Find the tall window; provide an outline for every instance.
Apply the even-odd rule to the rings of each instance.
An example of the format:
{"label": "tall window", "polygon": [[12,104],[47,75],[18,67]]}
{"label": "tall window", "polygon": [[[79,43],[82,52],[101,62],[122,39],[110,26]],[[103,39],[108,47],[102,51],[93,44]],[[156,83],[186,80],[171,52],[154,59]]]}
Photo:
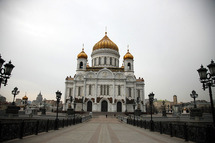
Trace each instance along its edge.
{"label": "tall window", "polygon": [[78,87],[78,96],[81,96],[81,87]]}
{"label": "tall window", "polygon": [[109,95],[109,85],[107,85],[107,95]]}
{"label": "tall window", "polygon": [[131,88],[129,87],[128,89],[129,93],[129,97],[131,97]]}
{"label": "tall window", "polygon": [[99,56],[99,66],[101,63],[101,58]]}
{"label": "tall window", "polygon": [[103,85],[104,89],[104,91],[103,95],[106,95],[106,85]]}
{"label": "tall window", "polygon": [[106,66],[106,57],[104,57],[104,63]]}
{"label": "tall window", "polygon": [[69,96],[72,96],[72,88],[69,88]]}
{"label": "tall window", "polygon": [[80,65],[80,69],[84,68],[83,67],[83,62],[81,60]]}
{"label": "tall window", "polygon": [[110,57],[110,65],[112,65],[112,57]]}
{"label": "tall window", "polygon": [[131,70],[131,64],[129,62],[127,65],[129,70]]}
{"label": "tall window", "polygon": [[94,60],[94,65],[96,65],[96,57]]}
{"label": "tall window", "polygon": [[115,60],[115,66],[117,66],[116,59]]}
{"label": "tall window", "polygon": [[91,95],[91,85],[89,85],[89,95]]}
{"label": "tall window", "polygon": [[121,89],[119,84],[118,87],[118,95],[121,95]]}
{"label": "tall window", "polygon": [[140,90],[137,90],[138,94],[139,99],[140,97]]}
{"label": "tall window", "polygon": [[100,87],[100,92],[101,96],[102,94],[103,90],[102,92],[103,86],[102,84]]}

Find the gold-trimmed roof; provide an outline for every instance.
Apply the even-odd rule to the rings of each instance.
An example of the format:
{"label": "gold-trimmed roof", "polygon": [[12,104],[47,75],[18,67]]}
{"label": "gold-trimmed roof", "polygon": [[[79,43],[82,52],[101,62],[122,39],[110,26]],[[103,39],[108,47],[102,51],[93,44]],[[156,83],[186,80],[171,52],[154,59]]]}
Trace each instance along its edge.
{"label": "gold-trimmed roof", "polygon": [[88,57],[86,53],[84,52],[84,48],[82,48],[82,51],[78,54],[77,58],[83,58],[87,59]]}
{"label": "gold-trimmed roof", "polygon": [[128,59],[133,59],[134,57],[133,56],[129,51],[129,49],[128,49],[126,54],[125,54],[123,58],[125,59],[123,60]]}
{"label": "gold-trimmed roof", "polygon": [[107,32],[105,32],[105,36],[98,42],[94,45],[93,50],[94,52],[94,50],[106,48],[111,49],[118,51],[118,47],[115,43],[111,41],[107,35]]}
{"label": "gold-trimmed roof", "polygon": [[28,100],[28,97],[26,95],[21,99],[24,100]]}

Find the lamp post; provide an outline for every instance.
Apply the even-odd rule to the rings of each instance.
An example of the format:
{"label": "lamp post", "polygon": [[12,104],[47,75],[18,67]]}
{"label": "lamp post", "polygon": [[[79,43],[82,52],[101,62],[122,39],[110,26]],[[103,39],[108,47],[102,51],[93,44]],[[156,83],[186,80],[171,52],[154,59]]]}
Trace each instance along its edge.
{"label": "lamp post", "polygon": [[148,95],[149,96],[149,100],[151,109],[151,118],[150,123],[151,127],[150,130],[153,131],[154,131],[153,123],[152,116],[152,108],[154,97],[154,96],[153,92]]}
{"label": "lamp post", "polygon": [[44,98],[43,102],[42,115],[46,115],[46,99]]}
{"label": "lamp post", "polygon": [[84,97],[82,95],[82,113],[84,111],[83,108]]}
{"label": "lamp post", "polygon": [[190,95],[192,99],[193,97],[194,101],[194,108],[197,108],[195,100],[198,96],[198,93],[197,95],[195,90],[194,89]]}
{"label": "lamp post", "polygon": [[211,109],[213,118],[213,123],[215,127],[215,114],[213,100],[212,95],[212,91],[211,87],[214,86],[215,82],[215,64],[213,60],[211,60],[211,63],[207,66],[210,72],[211,73],[207,73],[207,69],[202,66],[204,65],[201,65],[201,68],[197,70],[199,74],[200,78],[200,81],[203,85],[203,90],[206,90],[204,89],[209,88],[209,93],[211,105]]}
{"label": "lamp post", "polygon": [[75,115],[76,103],[76,102],[74,98],[74,117],[73,124],[77,123],[75,121]]}
{"label": "lamp post", "polygon": [[127,97],[125,100],[126,108],[125,112],[127,113]]}
{"label": "lamp post", "polygon": [[169,112],[169,104],[167,105],[168,109],[168,114]]}
{"label": "lamp post", "polygon": [[166,110],[165,105],[165,101],[163,100],[162,104],[163,102],[163,107],[162,116],[165,117],[166,117]]}
{"label": "lamp post", "polygon": [[15,101],[15,96],[19,94],[20,90],[19,92],[17,87],[15,87],[12,91],[13,96],[14,94],[12,105],[15,105],[14,99]]}
{"label": "lamp post", "polygon": [[133,107],[134,111],[134,121],[133,125],[135,126],[135,108],[136,104],[134,99]]}
{"label": "lamp post", "polygon": [[62,93],[59,91],[56,92],[57,106],[57,110],[55,122],[55,130],[58,130],[58,108],[61,97]]}
{"label": "lamp post", "polygon": [[10,62],[12,61],[10,61],[6,64],[5,64],[3,69],[2,67],[3,63],[6,62],[1,58],[1,54],[0,57],[0,87],[1,89],[1,84],[4,84],[5,87],[7,85],[7,81],[10,77],[12,71],[15,66]]}

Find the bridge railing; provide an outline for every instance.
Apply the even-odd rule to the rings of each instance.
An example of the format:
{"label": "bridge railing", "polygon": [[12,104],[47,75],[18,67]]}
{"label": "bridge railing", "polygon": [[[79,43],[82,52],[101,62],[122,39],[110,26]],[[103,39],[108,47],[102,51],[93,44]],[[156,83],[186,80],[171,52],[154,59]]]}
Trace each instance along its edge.
{"label": "bridge railing", "polygon": [[[30,135],[36,135],[39,133],[43,132],[47,132],[55,129],[56,121],[57,120],[52,120],[46,119],[48,120],[42,119],[37,119],[39,120],[33,119],[10,119],[8,120],[0,120],[0,142],[18,138],[22,139],[24,137]],[[91,117],[89,114],[89,116],[79,117],[63,119],[58,120],[58,128],[62,128],[77,124],[84,122],[92,118]]]}
{"label": "bridge railing", "polygon": [[119,120],[131,125],[136,126],[141,128],[150,129],[150,131],[153,131],[160,132],[160,134],[166,134],[171,136],[172,137],[177,137],[182,138],[186,141],[191,141],[201,143],[212,143],[215,139],[215,127],[211,126],[213,125],[209,123],[200,123],[180,122],[176,122],[170,121],[172,122],[162,121],[152,121],[154,122],[144,120],[140,118],[132,118],[121,116],[116,118],[120,119]]}

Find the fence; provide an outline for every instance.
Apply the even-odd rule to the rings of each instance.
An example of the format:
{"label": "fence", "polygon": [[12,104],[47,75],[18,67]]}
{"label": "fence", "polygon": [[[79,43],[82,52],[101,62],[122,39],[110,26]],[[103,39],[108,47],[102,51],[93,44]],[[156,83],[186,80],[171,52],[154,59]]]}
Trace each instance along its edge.
{"label": "fence", "polygon": [[35,120],[31,119],[33,120],[27,119],[23,120],[21,119],[11,120],[3,121],[5,120],[0,121],[0,142],[13,139],[19,138],[21,139],[26,136],[31,135],[36,135],[39,133],[43,132],[47,132],[50,130],[58,129],[58,128],[62,128],[77,124],[84,122],[90,119],[92,117],[90,116],[85,116],[83,117],[79,117],[67,119],[58,120],[57,122],[57,129],[56,126],[56,120],[44,120],[46,119]]}
{"label": "fence", "polygon": [[160,134],[166,134],[171,136],[182,138],[186,141],[191,141],[201,143],[213,143],[215,139],[215,128],[210,124],[197,123],[177,122],[170,122],[164,121],[160,122],[156,121],[148,121],[140,119],[137,119],[135,120],[131,118],[123,117],[119,116],[118,119],[128,124],[142,128],[149,129],[152,131],[160,132]]}

